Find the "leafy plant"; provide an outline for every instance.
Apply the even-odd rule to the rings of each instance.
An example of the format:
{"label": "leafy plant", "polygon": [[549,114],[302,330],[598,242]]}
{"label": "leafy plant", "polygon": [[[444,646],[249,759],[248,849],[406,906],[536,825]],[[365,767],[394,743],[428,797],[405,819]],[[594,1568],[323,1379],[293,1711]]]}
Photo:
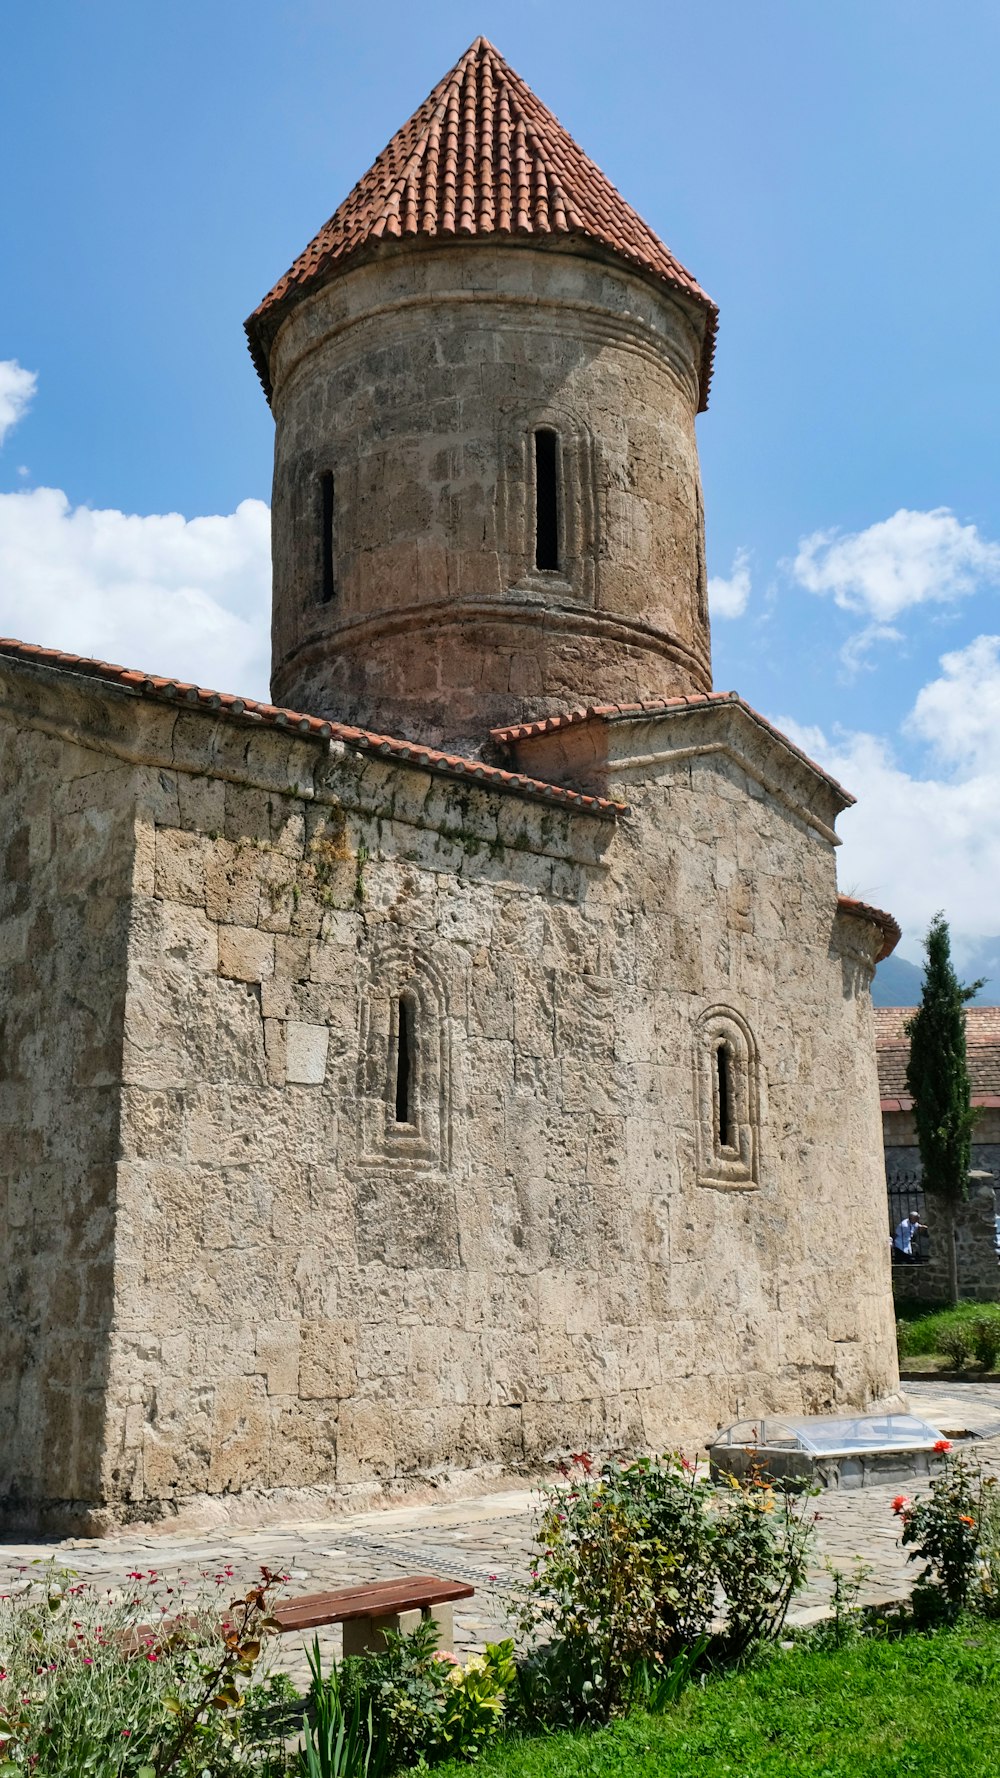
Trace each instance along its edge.
{"label": "leafy plant", "polygon": [[730,1658],[739,1660],[759,1644],[775,1640],[783,1627],[792,1598],[805,1583],[812,1532],[811,1515],[807,1517],[802,1495],[776,1491],[757,1476],[751,1476],[748,1486],[733,1485],[718,1517],[714,1551],[714,1568],[726,1599],[725,1646]]}
{"label": "leafy plant", "polygon": [[735,1485],[721,1504],[710,1482],[679,1456],[606,1463],[597,1471],[584,1453],[574,1460],[580,1472],[545,1490],[536,1540],[539,1547],[530,1593],[521,1612],[521,1627],[538,1645],[520,1670],[521,1696],[550,1721],[601,1721],[628,1709],[635,1696],[635,1670],[660,1671],[710,1634],[720,1592],[725,1609],[725,1642],[728,1653],[740,1658],[751,1646],[778,1633],[793,1595],[803,1581],[810,1530],[800,1502],[785,1496],[779,1505],[772,1490],[756,1483],[746,1490]]}
{"label": "leafy plant", "polygon": [[387,1769],[386,1750],[383,1743],[375,1741],[370,1699],[364,1708],[355,1663],[333,1664],[325,1677],[317,1638],[307,1653],[312,1679],[311,1697],[312,1713],[303,1720],[303,1746],[299,1768],[302,1778],[379,1778]]}
{"label": "leafy plant", "polygon": [[948,1358],[956,1369],[960,1369],[974,1357],[974,1340],[971,1327],[968,1322],[961,1322],[940,1329],[937,1342],[939,1351]]}
{"label": "leafy plant", "polygon": [[625,1464],[609,1462],[596,1471],[585,1453],[575,1460],[581,1474],[545,1490],[536,1538],[539,1548],[529,1597],[521,1613],[522,1628],[533,1638],[553,1641],[554,1653],[537,1657],[528,1683],[549,1691],[549,1666],[568,1680],[566,1699],[575,1720],[605,1720],[629,1704],[632,1672],[639,1659],[671,1655],[706,1631],[711,1618],[714,1588],[710,1557],[712,1529],[708,1513],[709,1486],[674,1458]]}
{"label": "leafy plant", "polygon": [[973,1355],[977,1363],[985,1370],[995,1370],[1000,1354],[1000,1315],[983,1311],[968,1323],[968,1333]]}
{"label": "leafy plant", "polygon": [[[218,1599],[167,1586],[155,1571],[131,1573],[124,1598],[92,1587],[69,1572],[49,1567],[21,1593],[0,1603],[0,1764],[57,1778],[167,1778],[199,1778],[206,1769],[216,1778],[237,1772],[269,1775],[284,1770],[279,1743],[241,1744],[243,1683],[254,1672],[268,1628],[269,1572],[222,1616]],[[216,1589],[227,1586],[232,1570],[215,1577]]]}
{"label": "leafy plant", "polygon": [[914,1611],[920,1621],[952,1620],[969,1604],[977,1584],[983,1487],[982,1467],[962,1455],[947,1457],[943,1468],[931,1481],[928,1496],[915,1503],[903,1494],[896,1496],[892,1508],[902,1522],[901,1543],[912,1548],[908,1559],[925,1563],[912,1594]]}
{"label": "leafy plant", "polygon": [[660,1714],[675,1704],[686,1686],[690,1683],[695,1670],[709,1646],[710,1638],[704,1633],[691,1646],[680,1649],[671,1661],[665,1661],[660,1657],[640,1658],[632,1671],[631,1702],[654,1714]]}
{"label": "leafy plant", "polygon": [[426,1619],[410,1634],[385,1631],[386,1652],[348,1660],[325,1677],[313,1666],[314,1723],[310,1731],[316,1759],[321,1746],[331,1749],[328,1764],[302,1765],[303,1778],[381,1778],[382,1773],[418,1763],[429,1765],[450,1757],[474,1759],[498,1732],[504,1718],[506,1697],[516,1680],[512,1641],[490,1644],[463,1666],[452,1654],[438,1650],[439,1630],[433,1619]]}
{"label": "leafy plant", "polygon": [[859,1601],[860,1594],[873,1572],[872,1567],[856,1556],[852,1570],[848,1571],[840,1568],[829,1557],[824,1560],[824,1569],[832,1581],[831,1601],[832,1615],[824,1624],[816,1626],[814,1639],[824,1646],[841,1648],[858,1639],[862,1629],[862,1617]]}

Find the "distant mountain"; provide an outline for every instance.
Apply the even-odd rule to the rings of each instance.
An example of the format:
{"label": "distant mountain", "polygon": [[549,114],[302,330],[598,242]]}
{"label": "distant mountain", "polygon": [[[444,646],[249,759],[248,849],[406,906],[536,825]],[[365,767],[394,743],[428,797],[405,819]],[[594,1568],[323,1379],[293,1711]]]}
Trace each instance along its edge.
{"label": "distant mountain", "polygon": [[[916,1005],[920,998],[923,975],[922,967],[894,954],[878,965],[872,987],[873,1004],[880,1007]],[[966,982],[985,976],[985,985],[976,995],[972,1004],[1000,1005],[1000,936],[981,940],[969,949],[960,951],[957,965],[960,978]]]}
{"label": "distant mountain", "polygon": [[872,1000],[874,1005],[880,1007],[913,1006],[919,1002],[923,977],[922,967],[892,955],[877,966],[872,986]]}

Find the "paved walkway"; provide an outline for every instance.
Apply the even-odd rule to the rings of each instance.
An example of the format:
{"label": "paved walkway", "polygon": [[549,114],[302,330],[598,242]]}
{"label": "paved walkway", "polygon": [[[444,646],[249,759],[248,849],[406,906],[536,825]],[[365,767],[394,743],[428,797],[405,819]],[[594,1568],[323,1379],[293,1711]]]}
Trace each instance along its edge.
{"label": "paved walkway", "polygon": [[[289,1591],[297,1594],[427,1571],[474,1583],[477,1595],[456,1607],[456,1649],[463,1651],[510,1632],[510,1611],[531,1565],[533,1510],[537,1497],[531,1489],[519,1488],[437,1505],[388,1509],[320,1521],[247,1529],[222,1528],[200,1533],[126,1533],[114,1538],[52,1542],[0,1542],[0,1591],[23,1585],[34,1564],[50,1560],[103,1587],[117,1590],[130,1570],[155,1568],[165,1582],[220,1576],[219,1592],[227,1597],[256,1578],[262,1563],[289,1575]],[[913,1575],[897,1542],[898,1524],[890,1508],[898,1483],[854,1491],[829,1491],[815,1499],[817,1545],[808,1588],[799,1598],[792,1618],[807,1619],[826,1606],[832,1585],[826,1562],[848,1571],[860,1560],[869,1571],[861,1596],[867,1603],[897,1599],[908,1591]],[[1000,1474],[1000,1385],[926,1382],[907,1384],[913,1410],[947,1433],[973,1432],[976,1451],[988,1467]],[[274,1662],[302,1682],[306,1674],[304,1642],[288,1635],[277,1645]],[[328,1657],[339,1650],[339,1631],[322,1632],[320,1641]]]}

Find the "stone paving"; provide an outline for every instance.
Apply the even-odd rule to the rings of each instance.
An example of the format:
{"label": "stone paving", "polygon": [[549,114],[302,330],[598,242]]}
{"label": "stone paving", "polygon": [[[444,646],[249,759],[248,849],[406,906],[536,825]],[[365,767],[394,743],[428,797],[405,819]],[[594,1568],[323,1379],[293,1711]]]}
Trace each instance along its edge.
{"label": "stone paving", "polygon": [[[110,1538],[0,1542],[0,1591],[23,1583],[33,1564],[51,1560],[96,1584],[117,1589],[130,1569],[155,1570],[166,1580],[221,1576],[220,1594],[249,1584],[263,1563],[289,1576],[288,1593],[302,1593],[416,1573],[433,1573],[474,1583],[477,1595],[455,1607],[455,1646],[461,1653],[510,1631],[510,1613],[531,1564],[532,1509],[538,1496],[532,1488],[518,1487],[462,1500],[381,1510],[312,1522],[192,1532],[135,1530]],[[856,1491],[829,1491],[815,1500],[817,1543],[808,1587],[797,1601],[792,1620],[807,1621],[825,1609],[832,1583],[825,1562],[850,1571],[858,1560],[869,1570],[860,1598],[872,1603],[903,1597],[913,1578],[897,1539],[898,1526],[890,1507],[900,1485],[891,1483]],[[912,1409],[949,1434],[972,1433],[976,1451],[987,1466],[1000,1474],[1000,1385],[932,1382],[907,1383]],[[301,1682],[306,1677],[305,1640],[289,1635],[275,1649],[274,1662]],[[319,1635],[326,1658],[339,1651],[339,1631],[332,1629]]]}

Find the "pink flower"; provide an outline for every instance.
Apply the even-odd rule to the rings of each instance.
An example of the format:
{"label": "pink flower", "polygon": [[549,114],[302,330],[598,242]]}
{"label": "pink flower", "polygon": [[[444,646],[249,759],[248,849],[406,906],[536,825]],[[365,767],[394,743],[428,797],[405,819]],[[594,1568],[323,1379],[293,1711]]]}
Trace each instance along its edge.
{"label": "pink flower", "polygon": [[936,1453],[944,1453],[952,1449],[952,1442],[945,1438],[941,1438],[934,1444],[933,1448]]}

